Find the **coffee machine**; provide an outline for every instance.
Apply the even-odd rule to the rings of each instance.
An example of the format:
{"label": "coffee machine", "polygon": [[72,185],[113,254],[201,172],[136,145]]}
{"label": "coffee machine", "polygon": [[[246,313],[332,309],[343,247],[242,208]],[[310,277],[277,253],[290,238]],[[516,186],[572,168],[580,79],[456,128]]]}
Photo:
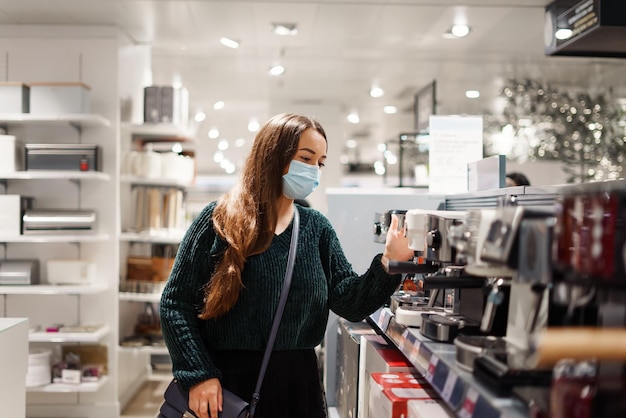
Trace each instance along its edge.
{"label": "coffee machine", "polygon": [[626,345],[617,342],[626,340],[626,183],[622,180],[562,187],[551,216],[522,216],[517,239],[517,260],[508,259],[507,264],[516,270],[512,280],[511,301],[506,339],[507,347],[504,351],[485,350],[474,359],[473,374],[477,379],[500,394],[522,397],[532,386],[534,392],[567,391],[575,379],[556,378],[554,367],[562,361],[579,362],[586,368],[594,368],[588,393],[611,393],[617,388],[624,392]]}
{"label": "coffee machine", "polygon": [[406,212],[405,217],[406,231],[410,246],[415,252],[414,261],[405,263],[391,262],[389,266],[390,273],[398,273],[417,274],[422,285],[429,292],[428,305],[398,306],[395,312],[396,321],[407,326],[419,327],[422,334],[434,340],[444,342],[451,342],[461,333],[472,334],[477,332],[479,325],[478,321],[481,311],[484,298],[483,288],[485,279],[466,274],[462,265],[456,264],[456,248],[451,244],[450,235],[454,227],[462,224],[465,217],[465,211],[450,211],[413,209]]}
{"label": "coffee machine", "polygon": [[[553,209],[518,206],[504,206],[494,209],[475,210],[469,213],[466,228],[458,234],[467,262],[466,270],[473,274],[485,277],[490,289],[481,320],[481,336],[461,336],[455,340],[457,365],[462,368],[475,374],[479,379],[488,380],[484,365],[491,360],[505,358],[510,367],[510,373],[505,366],[493,370],[492,387],[500,394],[513,378],[519,381],[531,380],[536,383],[549,382],[550,374],[536,371],[524,374],[520,371],[530,369],[523,363],[527,357],[527,336],[530,329],[540,326],[542,317],[538,314],[541,302],[545,298],[549,273],[545,272],[547,260],[537,253],[549,246],[549,234],[554,221]],[[535,271],[520,275],[520,271],[525,272],[530,265]],[[497,333],[491,332],[496,321],[499,321]],[[535,275],[536,271],[543,271],[543,275]],[[527,258],[532,258],[532,263],[528,262]]]}
{"label": "coffee machine", "polygon": [[[406,262],[402,273],[406,273],[399,289],[391,296],[390,307],[394,314],[399,306],[423,306],[428,304],[428,294],[424,290],[420,279],[422,274],[436,271],[436,267],[424,264],[417,266],[418,260],[414,262]],[[390,228],[392,216],[398,216],[398,229],[402,231],[405,227],[405,219],[407,210],[393,209],[382,213],[375,213],[373,225],[373,236],[374,242],[381,243],[385,243],[387,234]],[[393,262],[396,270],[398,263]]]}

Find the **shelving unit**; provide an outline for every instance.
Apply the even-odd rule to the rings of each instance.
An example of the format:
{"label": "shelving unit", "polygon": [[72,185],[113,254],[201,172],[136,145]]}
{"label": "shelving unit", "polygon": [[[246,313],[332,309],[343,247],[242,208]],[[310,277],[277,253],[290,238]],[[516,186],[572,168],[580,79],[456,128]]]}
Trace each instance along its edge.
{"label": "shelving unit", "polygon": [[69,343],[95,343],[101,341],[110,331],[109,325],[103,325],[93,332],[29,332],[29,342]]}
{"label": "shelving unit", "polygon": [[185,188],[190,186],[193,184],[190,182],[186,182],[173,179],[158,178],[156,179],[146,178],[135,176],[125,175],[121,175],[121,182],[136,185],[162,186],[169,187],[178,187]]}
{"label": "shelving unit", "polygon": [[149,293],[127,292],[119,292],[119,300],[122,301],[140,302],[153,303],[160,303],[161,293]]}
{"label": "shelving unit", "polygon": [[131,133],[132,136],[137,137],[156,139],[166,139],[173,142],[177,141],[185,141],[194,142],[194,132],[190,129],[172,124],[162,123],[153,123],[137,124],[123,123],[121,128]]}
{"label": "shelving unit", "polygon": [[89,283],[91,284],[79,285],[22,285],[0,286],[0,295],[86,295],[97,294],[105,292],[109,287],[108,283],[104,282]]}
{"label": "shelving unit", "polygon": [[133,233],[125,232],[120,234],[120,240],[127,242],[149,243],[156,244],[178,244],[183,237],[185,230],[175,231],[167,233]]}
{"label": "shelving unit", "polygon": [[499,398],[489,389],[477,381],[472,375],[456,365],[456,348],[453,344],[439,343],[422,336],[418,329],[405,326],[396,322],[393,314],[389,308],[382,308],[370,316],[368,322],[395,344],[398,348],[434,388],[452,411],[460,418],[524,418],[529,416],[528,408],[520,401],[514,398]]}
{"label": "shelving unit", "polygon": [[[158,245],[177,245],[185,234],[185,229],[157,229],[139,230],[134,223],[135,207],[132,197],[134,189],[139,187],[166,189],[177,189],[183,191],[183,202],[185,191],[194,184],[190,182],[161,177],[157,178],[141,177],[120,172],[121,216],[121,229],[118,234],[120,246],[119,260],[120,264],[120,283],[127,281],[127,257],[131,254],[139,252],[146,256]],[[136,347],[119,345],[118,350],[120,367],[120,391],[134,393],[149,377],[150,371],[155,364],[169,361],[169,354],[165,346],[147,345]],[[194,135],[190,130],[169,124],[133,124],[123,123],[121,127],[121,148],[123,153],[141,149],[141,144],[152,143],[154,151],[160,151],[160,147],[165,147],[169,142],[182,144],[184,152],[194,145]],[[128,292],[124,287],[118,292],[119,316],[119,343],[135,334],[135,323],[150,305],[157,311],[161,296],[160,292],[150,293]],[[130,397],[126,396],[122,401],[122,405]]]}
{"label": "shelving unit", "polygon": [[93,171],[81,172],[72,172],[57,170],[39,170],[35,171],[20,171],[9,173],[0,173],[0,179],[5,180],[86,180],[109,181],[111,177],[106,173]]}
{"label": "shelving unit", "polygon": [[27,388],[27,392],[32,393],[94,393],[99,391],[109,380],[107,376],[104,376],[96,382],[84,382],[78,385],[59,383],[49,383],[51,384],[35,387],[31,387]]}
{"label": "shelving unit", "polygon": [[30,235],[8,236],[0,236],[0,242],[11,243],[87,243],[91,242],[95,243],[108,241],[110,238],[109,234],[103,234],[87,235],[63,234],[52,235],[54,234],[46,235]]}
{"label": "shelving unit", "polygon": [[[12,36],[0,39],[0,43],[5,51],[3,65],[12,79],[27,83],[34,81],[58,82],[77,81],[90,86],[90,112],[85,114],[0,114],[0,129],[16,137],[16,147],[21,148],[27,143],[61,143],[92,144],[98,147],[102,162],[99,171],[84,172],[56,170],[0,172],[0,193],[34,197],[34,209],[88,209],[96,211],[97,223],[93,232],[80,234],[70,232],[39,235],[0,236],[0,259],[38,259],[41,284],[28,286],[0,286],[0,315],[7,317],[28,317],[30,330],[28,338],[31,345],[52,349],[51,364],[60,361],[60,348],[66,345],[99,345],[106,354],[108,375],[96,382],[88,382],[75,385],[53,383],[26,391],[26,414],[29,418],[69,416],[91,418],[105,418],[119,416],[117,332],[118,307],[117,300],[119,242],[115,239],[119,222],[119,106],[117,73],[119,40],[117,29],[112,27],[91,28],[62,26],[48,27],[42,32],[41,27],[22,25],[7,30]],[[97,267],[96,282],[82,285],[48,285],[45,263],[53,259],[83,259],[93,261]],[[93,324],[96,328],[87,333],[71,327],[72,332],[39,332],[54,324],[69,326]]]}
{"label": "shelving unit", "polygon": [[41,115],[36,115],[25,113],[20,113],[16,114],[0,114],[0,126],[4,125],[11,127],[22,125],[36,126],[37,125],[49,126],[68,125],[82,128],[85,127],[111,127],[111,121],[102,115],[94,114],[63,114]]}
{"label": "shelving unit", "polygon": [[133,347],[127,347],[121,346],[123,347],[119,347],[120,351],[134,354],[136,353],[152,355],[169,356],[169,353],[166,347],[155,347],[151,346]]}

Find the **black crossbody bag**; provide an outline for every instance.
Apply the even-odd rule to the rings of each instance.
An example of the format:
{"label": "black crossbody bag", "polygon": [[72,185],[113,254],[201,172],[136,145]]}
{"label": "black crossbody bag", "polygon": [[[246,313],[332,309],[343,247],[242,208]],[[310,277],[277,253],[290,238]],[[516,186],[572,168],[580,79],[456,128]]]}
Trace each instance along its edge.
{"label": "black crossbody bag", "polygon": [[[295,259],[299,226],[299,211],[294,206],[294,216],[290,247],[284,282],[271,330],[255,389],[251,401],[247,402],[226,389],[222,387],[223,407],[218,418],[253,418],[260,396],[260,391],[285,306],[290,287]],[[189,393],[181,387],[177,380],[173,378],[164,394],[164,401],[161,406],[158,418],[191,418],[198,417],[188,408],[188,401]]]}

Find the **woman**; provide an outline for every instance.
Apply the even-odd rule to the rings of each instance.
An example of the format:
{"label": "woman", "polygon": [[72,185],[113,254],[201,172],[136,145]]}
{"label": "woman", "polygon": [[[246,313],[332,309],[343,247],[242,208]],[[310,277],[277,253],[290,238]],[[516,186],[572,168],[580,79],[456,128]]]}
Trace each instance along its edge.
{"label": "woman", "polygon": [[248,401],[253,393],[283,282],[291,235],[293,212],[299,210],[300,222],[297,251],[290,292],[261,391],[255,418],[326,417],[326,403],[314,348],[322,342],[330,310],[351,321],[360,321],[380,307],[400,285],[401,275],[388,275],[386,267],[388,260],[406,261],[414,256],[402,231],[397,230],[398,220],[393,219],[383,254],[375,256],[367,272],[359,277],[346,259],[334,230],[327,218],[315,210],[294,204],[294,199],[304,199],[317,187],[326,158],[327,144],[325,132],[319,123],[305,116],[293,114],[279,114],[268,121],[258,132],[238,183],[217,201],[209,204],[193,222],[182,241],[169,279],[162,296],[160,309],[163,334],[172,359],[174,375],[185,389],[189,389],[189,406],[200,418],[217,417],[222,404],[222,386]]}

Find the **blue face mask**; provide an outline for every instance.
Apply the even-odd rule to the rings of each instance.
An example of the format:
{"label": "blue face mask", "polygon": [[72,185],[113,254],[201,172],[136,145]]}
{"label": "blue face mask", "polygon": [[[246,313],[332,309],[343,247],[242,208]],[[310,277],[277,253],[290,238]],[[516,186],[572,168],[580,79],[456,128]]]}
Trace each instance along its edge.
{"label": "blue face mask", "polygon": [[287,174],[283,175],[283,194],[290,199],[304,199],[314,191],[319,184],[321,176],[321,171],[317,166],[306,164],[300,161],[292,160]]}

